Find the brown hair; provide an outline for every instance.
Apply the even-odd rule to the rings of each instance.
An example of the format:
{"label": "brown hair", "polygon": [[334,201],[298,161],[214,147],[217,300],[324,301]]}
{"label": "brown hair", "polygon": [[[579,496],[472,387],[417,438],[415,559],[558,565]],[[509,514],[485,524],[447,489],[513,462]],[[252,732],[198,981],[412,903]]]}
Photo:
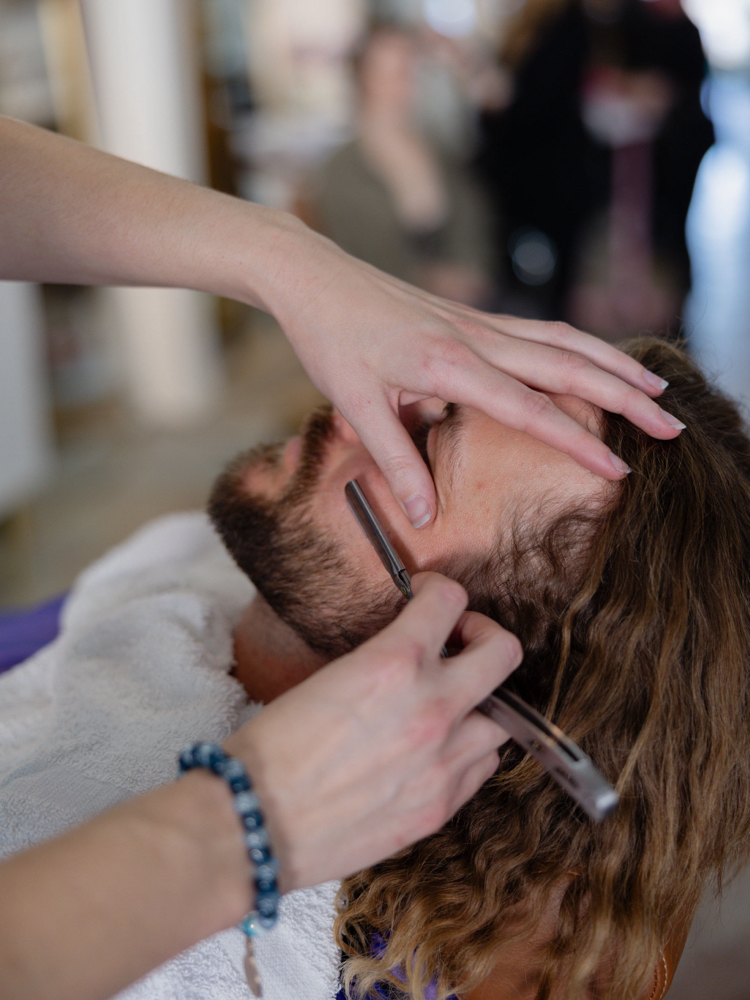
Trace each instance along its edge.
{"label": "brown hair", "polygon": [[[338,940],[347,955],[344,978],[354,996],[365,996],[377,981],[420,1000],[428,983],[437,982],[437,999],[472,989],[485,979],[510,941],[530,941],[551,898],[560,898],[559,913],[540,951],[539,1000],[559,991],[578,998],[589,988],[604,1000],[638,997],[649,982],[671,928],[691,915],[706,882],[732,873],[750,851],[750,445],[734,405],[709,385],[683,351],[652,338],[628,344],[627,352],[670,382],[663,404],[688,426],[679,437],[667,443],[654,440],[617,415],[604,414],[604,439],[633,469],[600,512],[576,512],[557,518],[534,544],[517,540],[513,550],[464,579],[474,604],[515,631],[525,645],[526,660],[511,682],[518,692],[571,735],[618,788],[622,804],[601,826],[590,823],[535,761],[509,742],[502,750],[500,770],[441,831],[382,863],[346,880],[339,895]],[[588,543],[572,574],[565,545],[584,531]],[[383,954],[372,956],[375,935],[386,943]]]}

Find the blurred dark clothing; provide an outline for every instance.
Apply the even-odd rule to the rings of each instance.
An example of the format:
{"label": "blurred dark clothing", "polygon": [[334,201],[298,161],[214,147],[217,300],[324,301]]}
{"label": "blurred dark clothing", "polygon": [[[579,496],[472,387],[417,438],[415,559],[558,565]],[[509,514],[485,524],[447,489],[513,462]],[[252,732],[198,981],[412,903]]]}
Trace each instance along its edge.
{"label": "blurred dark clothing", "polygon": [[435,265],[452,265],[486,276],[491,271],[492,243],[488,222],[488,208],[485,194],[465,167],[436,154],[448,200],[448,212],[445,221],[436,229],[419,231],[408,229],[398,216],[391,193],[386,185],[368,165],[357,142],[353,141],[336,152],[320,171],[315,209],[322,230],[346,251],[400,279],[422,286],[425,270]]}
{"label": "blurred dark clothing", "polygon": [[582,93],[588,74],[597,66],[614,66],[626,72],[660,71],[674,87],[674,101],[653,141],[651,177],[651,243],[655,258],[667,261],[683,297],[690,285],[690,266],[685,237],[685,220],[699,163],[714,140],[713,130],[700,105],[700,90],[707,68],[697,28],[684,16],[667,18],[643,0],[626,0],[615,20],[608,23],[594,20],[574,1],[544,29],[517,72],[513,101],[503,112],[483,115],[479,166],[497,203],[502,226],[496,235],[503,250],[512,232],[526,226],[538,228],[552,239],[559,257],[556,272],[542,291],[547,315],[561,318],[574,276],[577,246],[585,224],[608,207],[611,195],[612,149],[593,138],[584,125],[581,112]]}

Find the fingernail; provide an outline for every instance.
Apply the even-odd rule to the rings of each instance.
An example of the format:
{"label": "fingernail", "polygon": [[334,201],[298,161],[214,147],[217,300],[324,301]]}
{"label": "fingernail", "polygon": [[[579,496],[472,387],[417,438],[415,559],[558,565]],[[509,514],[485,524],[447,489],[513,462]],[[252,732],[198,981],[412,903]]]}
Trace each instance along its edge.
{"label": "fingernail", "polygon": [[644,369],[643,378],[648,384],[657,389],[662,390],[666,388],[669,384],[669,382],[650,371]]}
{"label": "fingernail", "polygon": [[427,524],[431,518],[431,512],[426,500],[420,496],[416,496],[404,502],[404,508],[408,518],[411,523],[413,528],[417,529]]}
{"label": "fingernail", "polygon": [[686,424],[680,421],[675,417],[660,407],[660,411],[663,419],[670,426],[676,429],[681,430],[686,428]]}
{"label": "fingernail", "polygon": [[610,461],[618,473],[629,473],[633,470],[621,459],[612,452],[609,452]]}

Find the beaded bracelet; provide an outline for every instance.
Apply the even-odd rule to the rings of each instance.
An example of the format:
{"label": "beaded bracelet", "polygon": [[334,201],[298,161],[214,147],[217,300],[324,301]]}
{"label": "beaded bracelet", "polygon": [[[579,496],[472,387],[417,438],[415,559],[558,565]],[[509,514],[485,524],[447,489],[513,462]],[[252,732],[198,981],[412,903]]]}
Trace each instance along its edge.
{"label": "beaded bracelet", "polygon": [[280,897],[277,884],[278,862],[272,853],[259,802],[242,762],[226,754],[221,747],[214,743],[200,742],[186,747],[179,756],[179,775],[195,768],[205,768],[226,781],[233,795],[234,807],[243,826],[244,840],[250,859],[254,866],[254,883],[256,895],[256,909],[247,915],[239,925],[247,937],[247,950],[245,958],[245,969],[250,987],[256,996],[260,996],[260,980],[253,953],[252,938],[273,927],[277,920]]}

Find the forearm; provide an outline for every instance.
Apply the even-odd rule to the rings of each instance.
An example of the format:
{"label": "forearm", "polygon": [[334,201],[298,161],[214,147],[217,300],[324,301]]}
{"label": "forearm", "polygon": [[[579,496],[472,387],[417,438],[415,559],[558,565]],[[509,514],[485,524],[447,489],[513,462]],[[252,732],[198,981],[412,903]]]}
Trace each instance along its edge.
{"label": "forearm", "polygon": [[3,166],[0,190],[0,278],[82,284],[148,285],[190,288],[230,297],[270,310],[275,288],[284,283],[287,264],[296,244],[306,239],[307,227],[289,215],[246,202],[141,166],[23,123],[0,117],[0,162]]}
{"label": "forearm", "polygon": [[224,783],[202,771],[111,810],[64,836],[21,853],[0,864],[0,999],[14,1000],[97,1000],[109,997],[176,954],[205,937],[236,923],[251,907],[251,871],[231,797]]}
{"label": "forearm", "polygon": [[[435,575],[414,576],[415,597],[392,625],[351,653],[333,662],[272,702],[226,740],[225,749],[244,763],[260,800],[284,892],[337,878],[372,864],[435,830],[497,769],[497,746],[507,735],[487,718],[470,711],[521,662],[519,642],[483,616],[464,612],[468,597],[458,585]],[[251,865],[229,785],[204,771],[192,771],[184,777],[107,812],[67,834],[0,862],[0,1000],[104,1000],[203,938],[235,924],[253,907]],[[456,635],[462,648],[452,660],[456,670],[447,672],[439,651],[449,635]]]}

